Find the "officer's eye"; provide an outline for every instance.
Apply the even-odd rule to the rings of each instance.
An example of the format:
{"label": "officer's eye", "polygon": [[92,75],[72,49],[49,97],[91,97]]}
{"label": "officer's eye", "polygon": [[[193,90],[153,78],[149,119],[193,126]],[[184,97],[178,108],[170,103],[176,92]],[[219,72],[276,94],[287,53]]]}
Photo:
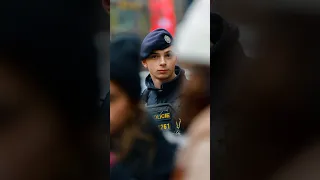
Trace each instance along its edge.
{"label": "officer's eye", "polygon": [[165,57],[170,58],[172,57],[172,53],[169,53],[165,55]]}
{"label": "officer's eye", "polygon": [[158,57],[158,56],[154,54],[155,55],[151,55],[150,58],[153,59],[157,59]]}

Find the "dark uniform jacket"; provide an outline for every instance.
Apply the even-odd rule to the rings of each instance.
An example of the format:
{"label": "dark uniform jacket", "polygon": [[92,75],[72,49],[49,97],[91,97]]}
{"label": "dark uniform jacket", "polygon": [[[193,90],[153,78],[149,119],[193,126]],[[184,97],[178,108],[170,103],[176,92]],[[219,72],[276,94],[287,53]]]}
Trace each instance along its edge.
{"label": "dark uniform jacket", "polygon": [[181,90],[183,82],[186,81],[185,71],[178,66],[176,66],[175,69],[176,77],[172,81],[168,82],[162,84],[160,89],[156,88],[151,78],[150,73],[146,78],[145,83],[147,87],[142,94],[142,101],[144,101],[150,114],[154,117],[160,129],[165,130],[169,130],[172,132],[184,132],[180,129],[178,113],[179,115],[180,104]]}
{"label": "dark uniform jacket", "polygon": [[[175,144],[171,144],[164,138],[162,133],[159,130],[156,125],[153,121],[149,121],[144,128],[145,132],[152,135],[155,140],[154,144],[142,140],[136,141],[132,149],[124,160],[120,162],[115,164],[110,170],[110,180],[168,180],[174,168],[175,162],[175,155],[177,146]],[[148,155],[150,151],[151,147],[155,147],[154,156],[153,161],[151,161]]]}
{"label": "dark uniform jacket", "polygon": [[165,83],[162,84],[161,89],[159,89],[155,87],[151,78],[150,74],[147,76],[145,82],[147,89],[145,89],[149,91],[149,93],[146,101],[147,105],[152,105],[162,103],[172,103],[176,101],[180,96],[180,89],[182,82],[186,79],[185,72],[185,71],[178,66],[176,66],[175,69],[176,76],[172,81]]}

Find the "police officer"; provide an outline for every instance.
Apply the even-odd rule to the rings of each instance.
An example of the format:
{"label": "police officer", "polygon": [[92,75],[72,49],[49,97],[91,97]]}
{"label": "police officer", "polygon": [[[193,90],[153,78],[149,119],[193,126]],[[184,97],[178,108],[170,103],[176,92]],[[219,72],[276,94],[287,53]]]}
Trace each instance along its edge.
{"label": "police officer", "polygon": [[180,90],[182,83],[186,80],[185,71],[178,66],[177,65],[177,58],[172,49],[172,45],[173,39],[171,34],[166,29],[156,29],[148,34],[144,39],[141,46],[140,55],[141,60],[144,67],[147,68],[150,74],[146,77],[145,82],[146,88],[142,94],[142,99],[146,104],[148,110],[157,122],[160,129],[164,131],[170,131],[179,134],[183,131],[180,125],[182,120],[178,117],[180,104],[179,98],[181,94]]}
{"label": "police officer", "polygon": [[134,34],[122,33],[124,34],[117,34],[110,43],[110,65],[111,67],[110,72],[110,150],[115,154],[115,159],[110,170],[110,180],[130,180],[134,179],[145,180],[168,180],[174,166],[176,148],[177,146],[168,142],[158,128],[154,121],[149,119],[153,119],[147,115],[140,103],[141,87],[139,74],[141,65],[139,60],[141,39]]}

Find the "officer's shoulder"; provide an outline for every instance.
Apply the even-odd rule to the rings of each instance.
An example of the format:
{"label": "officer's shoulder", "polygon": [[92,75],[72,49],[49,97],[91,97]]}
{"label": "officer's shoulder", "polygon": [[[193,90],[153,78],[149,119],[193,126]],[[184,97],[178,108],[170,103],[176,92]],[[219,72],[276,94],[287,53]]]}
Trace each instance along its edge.
{"label": "officer's shoulder", "polygon": [[145,88],[141,93],[141,95],[145,93],[148,89],[149,88]]}

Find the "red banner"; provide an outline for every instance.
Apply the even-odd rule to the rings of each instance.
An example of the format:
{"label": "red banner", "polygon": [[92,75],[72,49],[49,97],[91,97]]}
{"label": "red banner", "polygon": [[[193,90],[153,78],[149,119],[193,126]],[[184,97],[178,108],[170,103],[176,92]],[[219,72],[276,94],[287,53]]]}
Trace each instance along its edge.
{"label": "red banner", "polygon": [[172,0],[149,0],[150,23],[151,31],[156,29],[159,28],[163,28],[167,30],[174,36],[176,25],[176,19],[174,7],[174,1]]}

